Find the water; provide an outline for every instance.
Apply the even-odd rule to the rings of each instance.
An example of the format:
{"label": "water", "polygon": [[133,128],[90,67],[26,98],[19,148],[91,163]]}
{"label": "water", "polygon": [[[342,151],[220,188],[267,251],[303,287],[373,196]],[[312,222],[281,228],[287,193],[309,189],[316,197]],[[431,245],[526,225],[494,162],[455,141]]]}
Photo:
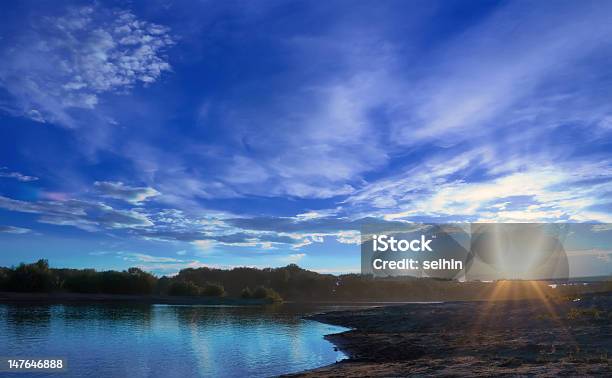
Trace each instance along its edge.
{"label": "water", "polygon": [[[259,307],[173,306],[163,305],[0,305],[0,357],[61,357],[67,360],[68,369],[66,374],[35,373],[31,376],[126,377],[265,377],[323,366],[344,358],[341,353],[333,350],[333,345],[322,338],[325,334],[341,332],[346,329],[301,319],[306,314],[335,309],[328,306],[308,306],[286,305]],[[29,374],[20,373],[13,376],[23,377]]]}

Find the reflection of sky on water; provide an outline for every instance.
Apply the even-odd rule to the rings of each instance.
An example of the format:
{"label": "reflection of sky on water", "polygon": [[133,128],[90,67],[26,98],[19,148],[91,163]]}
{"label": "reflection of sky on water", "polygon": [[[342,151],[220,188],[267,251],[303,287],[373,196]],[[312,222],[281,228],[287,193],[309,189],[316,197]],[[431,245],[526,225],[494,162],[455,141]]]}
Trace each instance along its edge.
{"label": "reflection of sky on water", "polygon": [[266,376],[309,369],[331,363],[342,357],[341,353],[334,351],[332,345],[323,339],[323,335],[343,331],[342,327],[336,327],[300,319],[307,312],[315,312],[316,308],[303,309],[288,305],[265,309],[248,307],[134,306],[74,305],[26,306],[0,305],[0,355],[20,357],[63,357],[68,359],[68,376],[119,376],[142,377],[154,376],[173,377],[198,376]]}

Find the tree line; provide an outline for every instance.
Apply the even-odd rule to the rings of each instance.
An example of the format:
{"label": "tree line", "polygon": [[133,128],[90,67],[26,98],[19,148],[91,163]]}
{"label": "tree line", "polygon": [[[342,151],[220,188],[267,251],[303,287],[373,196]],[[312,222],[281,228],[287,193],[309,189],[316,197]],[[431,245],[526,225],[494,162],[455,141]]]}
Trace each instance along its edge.
{"label": "tree line", "polygon": [[[461,282],[443,279],[406,277],[378,278],[358,274],[332,275],[305,270],[294,264],[279,268],[260,269],[243,267],[228,270],[203,267],[183,269],[176,276],[159,278],[138,268],[132,268],[122,271],[98,271],[91,269],[51,269],[46,259],[30,264],[23,264],[10,268],[0,268],[0,291],[29,292],[59,292],[152,295],[226,297],[241,298],[266,298],[272,301],[328,301],[332,302],[351,301],[432,301],[536,298],[543,295],[552,297],[572,293],[573,286],[563,286],[553,289],[544,282],[515,281],[507,282]],[[612,288],[609,281],[584,287],[580,290],[595,291],[608,291]]]}
{"label": "tree line", "polygon": [[[159,278],[138,268],[133,267],[123,271],[97,271],[93,269],[56,269],[50,268],[47,260],[41,259],[34,263],[28,264],[22,263],[16,267],[8,268],[0,267],[0,291],[21,292],[68,292],[72,293],[146,295],[195,296],[220,297],[228,295],[222,284],[217,282],[201,281],[196,282],[179,277],[163,277]],[[271,288],[260,286],[252,288],[245,286],[238,296],[243,298],[266,299],[273,301],[282,301],[281,297]]]}

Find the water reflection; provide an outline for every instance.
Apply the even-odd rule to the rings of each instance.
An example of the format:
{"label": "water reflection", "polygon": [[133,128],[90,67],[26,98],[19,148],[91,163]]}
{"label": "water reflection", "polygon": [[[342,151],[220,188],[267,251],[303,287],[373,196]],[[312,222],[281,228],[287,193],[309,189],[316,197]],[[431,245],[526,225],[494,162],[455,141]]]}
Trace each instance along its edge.
{"label": "water reflection", "polygon": [[331,307],[286,305],[259,307],[234,307],[143,305],[51,305],[46,306],[0,305],[0,355],[13,356],[51,356],[68,358],[70,376],[122,376],[143,377],[155,376],[172,377],[201,376],[268,376],[313,368],[331,363],[343,357],[340,353],[333,350],[332,345],[323,339],[323,335],[342,331],[342,328],[301,319],[305,314],[329,310]]}

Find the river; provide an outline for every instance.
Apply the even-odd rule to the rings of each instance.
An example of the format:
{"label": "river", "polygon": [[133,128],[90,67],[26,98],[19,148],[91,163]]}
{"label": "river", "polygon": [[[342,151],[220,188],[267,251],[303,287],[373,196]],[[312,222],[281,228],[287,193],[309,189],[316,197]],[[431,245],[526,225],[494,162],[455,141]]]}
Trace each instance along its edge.
{"label": "river", "polygon": [[337,306],[288,304],[260,307],[141,305],[56,305],[24,305],[0,304],[0,356],[20,358],[62,358],[66,360],[67,373],[36,373],[37,377],[45,376],[138,377],[265,377],[309,369],[329,364],[344,358],[341,352],[334,351],[333,346],[322,337],[326,334],[341,332],[344,328],[303,319],[303,315],[342,308]]}

